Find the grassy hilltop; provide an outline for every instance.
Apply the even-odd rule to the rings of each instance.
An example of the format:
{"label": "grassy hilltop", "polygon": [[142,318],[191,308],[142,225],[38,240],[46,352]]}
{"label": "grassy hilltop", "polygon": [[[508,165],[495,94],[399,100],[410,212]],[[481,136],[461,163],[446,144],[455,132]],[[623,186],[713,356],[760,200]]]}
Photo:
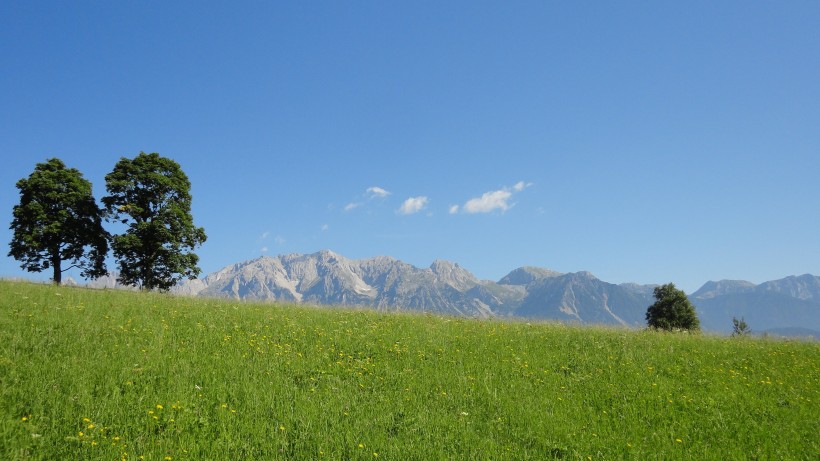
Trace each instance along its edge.
{"label": "grassy hilltop", "polygon": [[816,459],[820,456],[820,347],[815,343],[722,338],[544,324],[530,324],[181,298],[161,295],[0,282],[0,459],[124,459],[128,460],[327,459]]}

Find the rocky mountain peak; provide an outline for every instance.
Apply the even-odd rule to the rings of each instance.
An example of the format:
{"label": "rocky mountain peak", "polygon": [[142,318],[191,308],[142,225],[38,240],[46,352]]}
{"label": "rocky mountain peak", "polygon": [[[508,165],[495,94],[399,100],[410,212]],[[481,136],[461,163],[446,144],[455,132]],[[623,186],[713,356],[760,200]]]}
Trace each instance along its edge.
{"label": "rocky mountain peak", "polygon": [[467,289],[475,285],[478,281],[473,274],[459,266],[458,264],[443,260],[435,260],[429,268],[437,277],[442,282],[458,289]]}
{"label": "rocky mountain peak", "polygon": [[740,293],[754,289],[755,285],[751,282],[739,280],[721,280],[719,281],[710,281],[706,283],[699,289],[691,295],[692,298],[699,299],[710,299],[718,296],[735,293]]}
{"label": "rocky mountain peak", "polygon": [[581,271],[571,274],[572,275],[573,275],[575,279],[594,280],[599,280],[598,278],[594,276],[591,272],[585,271]]}
{"label": "rocky mountain peak", "polygon": [[330,250],[325,249],[308,256],[315,258],[319,261],[324,262],[334,262],[343,259],[341,260],[347,259],[337,254]]}
{"label": "rocky mountain peak", "polygon": [[502,285],[509,285],[524,286],[543,278],[560,276],[562,273],[547,269],[530,266],[525,266],[514,270],[501,279],[498,283]]}
{"label": "rocky mountain peak", "polygon": [[803,300],[820,300],[820,277],[809,274],[805,274],[800,276],[791,276],[778,280],[766,282],[758,286],[761,289],[770,292],[780,293]]}

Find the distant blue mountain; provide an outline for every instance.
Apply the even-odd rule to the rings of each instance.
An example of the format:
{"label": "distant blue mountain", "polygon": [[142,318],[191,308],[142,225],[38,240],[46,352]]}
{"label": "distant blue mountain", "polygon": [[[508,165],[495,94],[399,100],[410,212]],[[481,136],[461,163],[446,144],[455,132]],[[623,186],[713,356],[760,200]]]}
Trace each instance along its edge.
{"label": "distant blue mountain", "polygon": [[743,281],[730,281],[708,282],[689,297],[696,307],[703,328],[707,330],[726,332],[732,331],[732,317],[743,318],[752,329],[759,331],[778,329],[802,328],[812,330],[820,330],[820,277],[807,274],[800,276],[792,276],[758,285]]}

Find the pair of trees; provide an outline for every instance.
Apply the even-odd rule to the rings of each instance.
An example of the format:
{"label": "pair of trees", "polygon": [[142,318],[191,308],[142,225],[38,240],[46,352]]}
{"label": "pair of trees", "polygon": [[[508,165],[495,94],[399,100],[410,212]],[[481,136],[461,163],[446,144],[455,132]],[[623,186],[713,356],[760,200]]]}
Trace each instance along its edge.
{"label": "pair of trees", "polygon": [[[20,194],[20,203],[14,207],[11,228],[14,232],[9,254],[20,262],[23,269],[34,273],[52,268],[54,283],[60,284],[62,272],[74,267],[80,268],[83,277],[96,278],[106,274],[105,259],[110,247],[118,264],[120,283],[148,289],[167,290],[183,277],[194,278],[199,274],[198,256],[191,251],[206,240],[204,229],[195,227],[191,213],[190,181],[177,162],[154,153],[141,153],[133,159],[122,158],[105,178],[108,195],[102,198],[103,207],[98,207],[92,194],[92,185],[77,169],[67,167],[57,157],[37,164],[33,173],[16,184]],[[127,225],[124,233],[112,236],[102,226],[102,219]]]}

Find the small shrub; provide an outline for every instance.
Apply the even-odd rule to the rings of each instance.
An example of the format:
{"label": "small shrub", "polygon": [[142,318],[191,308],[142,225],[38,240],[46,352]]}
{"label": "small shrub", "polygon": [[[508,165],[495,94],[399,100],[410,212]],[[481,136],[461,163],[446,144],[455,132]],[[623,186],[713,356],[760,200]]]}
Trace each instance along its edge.
{"label": "small shrub", "polygon": [[752,331],[748,325],[742,317],[738,320],[735,316],[732,320],[733,324],[733,331],[732,336],[745,336],[751,333]]}

